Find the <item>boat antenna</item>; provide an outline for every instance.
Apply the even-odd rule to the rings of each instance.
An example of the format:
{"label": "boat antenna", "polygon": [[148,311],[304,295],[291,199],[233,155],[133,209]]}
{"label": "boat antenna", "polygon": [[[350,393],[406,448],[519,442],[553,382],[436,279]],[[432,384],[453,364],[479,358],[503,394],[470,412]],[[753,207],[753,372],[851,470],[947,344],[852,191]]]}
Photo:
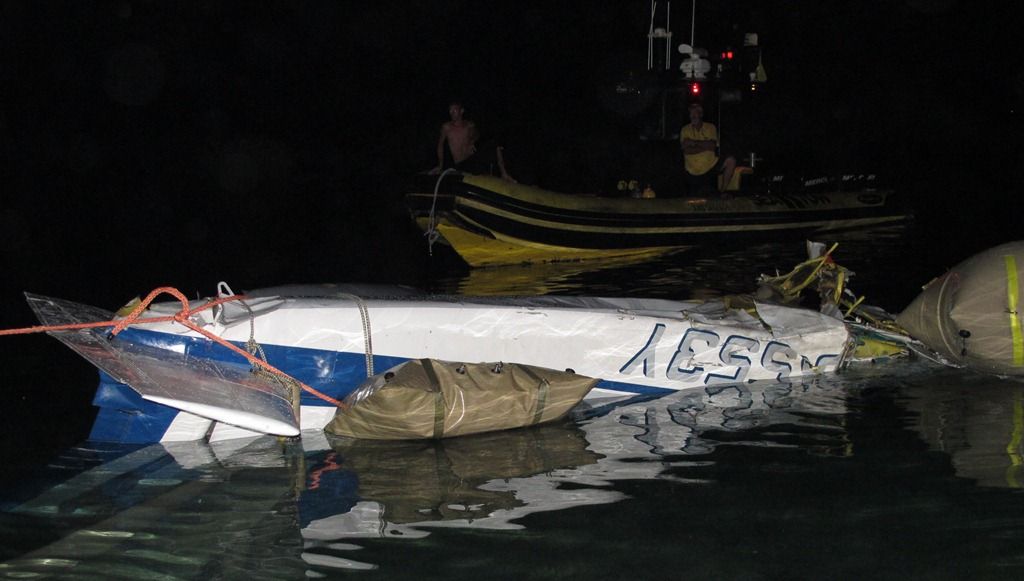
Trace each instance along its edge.
{"label": "boat antenna", "polygon": [[648,70],[654,70],[654,44],[656,39],[660,42],[665,42],[665,51],[664,70],[671,70],[671,49],[672,43],[671,20],[671,1],[666,2],[666,9],[665,24],[664,28],[655,28],[655,21],[657,17],[657,8],[658,2],[655,0],[651,0],[650,5],[650,16],[648,33],[647,37],[648,41],[648,55],[647,66]]}
{"label": "boat antenna", "polygon": [[691,0],[691,30],[690,47],[696,47],[695,40],[695,20],[696,4],[696,0]]}
{"label": "boat antenna", "polygon": [[650,5],[650,13],[649,28],[647,37],[648,41],[648,54],[647,67],[648,71],[652,70],[654,61],[653,54],[653,43],[654,25],[655,13],[657,4],[656,0],[651,0]]}

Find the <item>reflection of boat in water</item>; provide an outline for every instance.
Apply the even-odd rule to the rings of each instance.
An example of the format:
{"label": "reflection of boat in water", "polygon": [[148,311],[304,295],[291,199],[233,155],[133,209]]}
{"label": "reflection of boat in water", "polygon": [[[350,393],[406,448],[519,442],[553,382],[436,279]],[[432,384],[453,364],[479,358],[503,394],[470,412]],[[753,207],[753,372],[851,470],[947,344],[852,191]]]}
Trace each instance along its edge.
{"label": "reflection of boat in water", "polygon": [[815,444],[824,454],[841,454],[846,445],[841,418],[846,409],[844,391],[819,382],[758,382],[616,402],[596,401],[579,410],[574,421],[444,441],[374,442],[310,437],[290,444],[268,437],[217,443],[181,442],[120,449],[116,458],[82,472],[43,493],[0,512],[0,530],[12,531],[15,526],[38,532],[37,544],[16,555],[9,547],[0,574],[9,576],[93,572],[130,576],[158,565],[165,574],[190,579],[216,570],[230,577],[251,569],[253,560],[262,564],[258,576],[295,579],[303,570],[370,569],[376,565],[355,552],[358,539],[416,539],[442,527],[500,530],[524,528],[520,520],[530,514],[612,503],[629,498],[613,484],[629,480],[674,479],[672,468],[708,462],[705,456],[723,440],[716,435],[774,427],[774,435],[759,435],[764,446],[787,431],[811,428],[820,432]]}
{"label": "reflection of boat in water", "polygon": [[604,271],[634,267],[650,259],[646,256],[632,257],[628,256],[591,261],[555,262],[515,264],[491,268],[470,268],[458,282],[458,293],[467,296],[528,296],[558,294],[563,291],[581,288],[578,278]]}
{"label": "reflection of boat in water", "polygon": [[661,197],[649,199],[557,193],[526,185],[512,184],[490,176],[442,176],[443,190],[432,193],[428,190],[409,194],[406,200],[415,221],[426,230],[434,229],[472,266],[625,257],[648,257],[701,244],[775,239],[784,234],[804,235],[897,222],[905,219],[907,214],[895,206],[892,191],[866,186],[778,194],[765,192],[723,197]]}

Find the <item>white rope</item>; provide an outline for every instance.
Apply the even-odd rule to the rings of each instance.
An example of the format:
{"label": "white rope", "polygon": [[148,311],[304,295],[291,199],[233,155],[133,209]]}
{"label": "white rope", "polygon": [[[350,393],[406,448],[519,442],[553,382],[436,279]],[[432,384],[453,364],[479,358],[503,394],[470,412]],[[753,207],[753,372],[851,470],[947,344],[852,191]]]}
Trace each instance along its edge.
{"label": "white rope", "polygon": [[424,234],[428,240],[428,255],[432,257],[432,246],[438,239],[440,235],[436,228],[437,222],[435,212],[437,198],[441,181],[447,174],[457,172],[456,168],[448,168],[441,173],[436,181],[432,198],[432,202],[429,213],[428,226]]}
{"label": "white rope", "polygon": [[[290,399],[296,419],[300,418],[301,400],[301,387],[297,380],[288,375],[282,376],[268,371],[256,365],[251,365],[251,373],[270,381],[276,381],[290,390]],[[258,357],[263,361],[269,363],[263,348],[255,339],[255,314],[251,307],[243,300],[236,301],[247,311],[250,325],[250,334],[246,346],[247,352],[254,357]],[[226,283],[220,282],[218,286],[218,296],[235,296]]]}
{"label": "white rope", "polygon": [[[255,313],[247,303],[243,300],[236,301],[247,311],[250,325],[250,333],[248,341],[246,343],[246,348],[250,355],[257,356],[265,362],[268,362],[262,346],[255,340]],[[217,285],[217,294],[218,298],[222,298],[236,295],[226,281],[220,281]],[[220,320],[223,313],[223,308],[215,314],[215,319]],[[253,369],[255,372],[258,368],[254,366]]]}
{"label": "white rope", "polygon": [[[356,305],[360,313],[364,338],[364,348],[366,364],[367,377],[374,376],[373,355],[370,320],[367,306],[364,300],[357,295],[339,292],[338,297],[351,299]],[[262,347],[255,339],[255,314],[248,304],[242,300],[238,300],[242,307],[248,312],[250,325],[250,335],[246,345],[247,351],[254,356],[258,356],[264,361],[268,361]],[[234,294],[225,282],[219,282],[218,287],[218,296],[233,296]],[[433,206],[430,212],[433,216]],[[446,172],[455,170],[447,170]]]}
{"label": "white rope", "polygon": [[[236,301],[243,306],[248,313],[250,326],[250,334],[246,346],[247,351],[253,356],[257,356],[265,362],[267,362],[267,358],[262,347],[255,339],[255,314],[249,305],[243,300]],[[254,370],[258,369],[254,365]]]}

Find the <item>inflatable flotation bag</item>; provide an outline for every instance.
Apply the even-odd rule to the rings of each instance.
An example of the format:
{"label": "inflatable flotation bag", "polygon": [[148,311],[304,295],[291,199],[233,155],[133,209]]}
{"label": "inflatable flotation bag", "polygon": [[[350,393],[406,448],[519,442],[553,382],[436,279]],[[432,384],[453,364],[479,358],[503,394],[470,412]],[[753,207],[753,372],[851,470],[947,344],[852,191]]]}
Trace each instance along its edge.
{"label": "inflatable flotation bag", "polygon": [[951,361],[980,371],[1002,375],[1024,375],[1024,334],[1021,310],[1024,306],[1021,294],[1024,271],[1024,240],[1001,245],[978,254],[962,262],[924,287],[923,291],[897,318],[897,322],[912,336]]}
{"label": "inflatable flotation bag", "polygon": [[561,371],[528,365],[497,363],[457,363],[428,359],[408,361],[367,379],[346,398],[344,404],[324,430],[331,434],[356,438],[382,440],[435,439],[516,428],[549,422],[563,417],[597,384],[597,379],[575,374],[572,370]]}

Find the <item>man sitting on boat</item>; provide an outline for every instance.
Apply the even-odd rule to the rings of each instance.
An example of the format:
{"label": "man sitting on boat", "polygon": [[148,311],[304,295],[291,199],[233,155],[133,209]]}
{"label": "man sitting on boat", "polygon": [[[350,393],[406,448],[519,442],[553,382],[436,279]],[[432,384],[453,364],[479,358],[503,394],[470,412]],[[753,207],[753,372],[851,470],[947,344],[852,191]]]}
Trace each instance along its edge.
{"label": "man sitting on boat", "polygon": [[450,119],[441,126],[437,147],[438,165],[428,173],[434,175],[439,174],[444,168],[449,167],[467,173],[482,174],[493,173],[496,168],[500,176],[507,181],[516,182],[507,172],[504,161],[503,147],[491,141],[486,142],[478,154],[477,141],[480,136],[475,123],[465,118],[465,110],[460,101],[452,101],[449,105],[449,113]]}
{"label": "man sitting on boat", "polygon": [[718,134],[716,126],[703,120],[703,107],[698,103],[691,103],[688,108],[691,123],[684,126],[679,135],[684,155],[685,175],[688,194],[692,196],[703,195],[710,191],[719,191],[725,187],[719,187],[718,174],[722,174],[721,184],[729,184],[736,166],[736,159],[730,155],[721,160],[717,154],[718,144]]}

